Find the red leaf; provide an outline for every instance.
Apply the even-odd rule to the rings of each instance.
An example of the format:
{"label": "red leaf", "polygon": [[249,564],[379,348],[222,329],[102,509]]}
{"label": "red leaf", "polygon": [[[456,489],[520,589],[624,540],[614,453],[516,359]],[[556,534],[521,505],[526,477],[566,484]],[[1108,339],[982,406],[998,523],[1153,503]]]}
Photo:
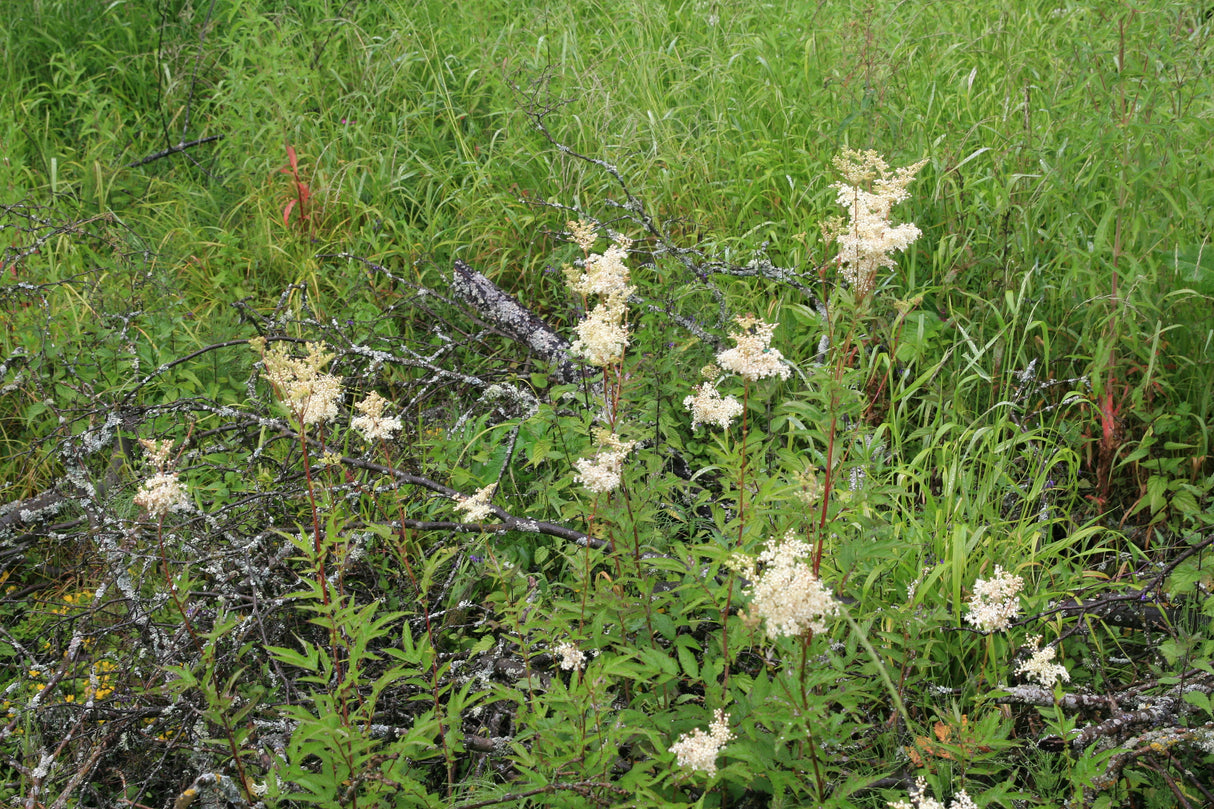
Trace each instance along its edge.
{"label": "red leaf", "polygon": [[291,200],[285,207],[283,212],[283,216],[284,226],[289,224],[289,219],[291,212],[296,204],[296,200]]}

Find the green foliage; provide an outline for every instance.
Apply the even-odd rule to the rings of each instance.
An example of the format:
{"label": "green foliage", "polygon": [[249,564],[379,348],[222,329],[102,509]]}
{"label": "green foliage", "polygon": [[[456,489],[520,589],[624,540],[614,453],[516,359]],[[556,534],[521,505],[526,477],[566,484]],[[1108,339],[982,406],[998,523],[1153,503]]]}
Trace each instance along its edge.
{"label": "green foliage", "polygon": [[[1211,446],[1214,400],[1209,125],[1212,20],[1202,3],[845,4],[476,2],[356,3],[92,3],[16,0],[0,36],[0,488],[0,797],[57,805],[170,805],[220,771],[248,806],[881,806],[905,798],[918,774],[942,802],[964,789],[981,806],[1167,806],[1208,797],[1211,738]],[[448,283],[453,259],[467,261],[565,339],[586,312],[558,268],[584,259],[565,232],[576,217],[632,239],[628,352],[618,365],[563,379]],[[879,151],[896,167],[927,160],[896,215],[924,232],[869,293],[844,283],[823,223],[836,214],[833,158],[846,146]],[[841,603],[823,631],[771,638],[755,607],[756,556],[785,535],[812,549],[803,560]],[[778,325],[772,344],[791,365],[788,379],[719,380],[745,410],[729,429],[692,425],[684,401],[746,312]],[[259,335],[278,345],[324,341],[343,389],[336,423],[301,425],[246,342]],[[984,636],[966,621],[975,585],[1000,568],[1025,580],[1017,622]],[[597,494],[574,480],[575,464],[600,450],[596,427],[631,443],[618,489]],[[715,775],[681,765],[671,746],[713,722],[717,708],[730,716]],[[1072,678],[1027,695],[1020,666],[1029,636],[1040,634]],[[177,473],[193,504],[154,520],[132,500],[155,472]],[[373,389],[404,422],[394,439],[370,444],[347,425]],[[456,502],[493,483],[489,517],[466,521]],[[169,467],[157,469],[140,439],[172,441]],[[562,643],[587,656],[567,667]]]}

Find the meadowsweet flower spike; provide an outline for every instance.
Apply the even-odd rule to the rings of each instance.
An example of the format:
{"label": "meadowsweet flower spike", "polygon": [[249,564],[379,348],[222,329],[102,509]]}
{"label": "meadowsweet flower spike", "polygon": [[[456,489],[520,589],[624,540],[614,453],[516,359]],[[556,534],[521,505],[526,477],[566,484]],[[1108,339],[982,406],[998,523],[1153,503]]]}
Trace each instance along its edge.
{"label": "meadowsweet flower spike", "polygon": [[571,349],[596,367],[607,367],[621,362],[630,340],[630,330],[626,321],[628,312],[627,301],[636,289],[629,285],[629,270],[626,264],[627,247],[618,243],[610,246],[601,254],[589,254],[584,261],[584,271],[571,266],[565,266],[566,282],[573,291],[585,297],[598,296],[599,300],[584,320],[575,327],[577,338],[572,345]]}
{"label": "meadowsweet flower spike", "polygon": [[1023,586],[1023,579],[1006,572],[1002,567],[997,565],[992,578],[988,580],[978,579],[974,583],[973,594],[968,604],[969,612],[964,619],[984,633],[1006,630],[1019,612],[1019,594]]}
{"label": "meadowsweet flower spike", "polygon": [[167,439],[159,441],[147,439],[140,439],[139,443],[143,447],[158,470],[164,471],[168,463],[173,443],[172,439]]}
{"label": "meadowsweet flower spike", "polygon": [[601,254],[591,254],[584,261],[584,271],[579,272],[576,268],[566,268],[566,279],[573,292],[586,296],[595,295],[607,297],[624,295],[625,299],[636,290],[629,285],[630,272],[625,262],[627,258],[626,248],[618,244],[613,244]]}
{"label": "meadowsweet flower spike", "polygon": [[1040,685],[1048,689],[1052,689],[1057,681],[1070,682],[1070,677],[1069,673],[1064,665],[1051,662],[1056,656],[1056,648],[1052,646],[1040,648],[1041,636],[1035,635],[1028,638],[1028,642],[1033,651],[1029,659],[1018,666],[1016,672],[1024,675],[1029,679],[1037,681]]}
{"label": "meadowsweet flower spike", "polygon": [[136,505],[145,508],[152,519],[159,519],[170,512],[188,510],[191,505],[187,492],[180,482],[176,472],[160,472],[144,482],[133,501]]}
{"label": "meadowsweet flower spike", "polygon": [[822,490],[815,468],[811,466],[796,473],[795,480],[798,487],[793,496],[807,506],[814,506],[819,503]]}
{"label": "meadowsweet flower spike", "polygon": [[563,642],[555,646],[553,650],[554,655],[560,658],[559,667],[563,670],[579,670],[584,666],[586,655],[574,644],[570,642]]}
{"label": "meadowsweet flower spike", "polygon": [[729,337],[736,342],[736,347],[717,354],[717,364],[724,370],[733,372],[752,382],[772,376],[787,379],[792,371],[783,361],[783,355],[769,345],[777,324],[768,324],[750,315],[736,317],[736,322],[743,329],[739,332],[731,332]]}
{"label": "meadowsweet flower spike", "polygon": [[303,358],[294,358],[289,355],[284,344],[279,342],[264,353],[265,376],[274,387],[283,405],[305,425],[320,424],[335,418],[338,411],[338,403],[343,393],[340,378],[320,371],[335,357],[322,343],[307,343],[308,355]]}
{"label": "meadowsweet flower spike", "polygon": [[922,234],[912,222],[895,226],[890,223],[891,207],[908,198],[907,187],[927,161],[922,161],[911,166],[891,171],[887,163],[873,150],[862,152],[848,149],[834,159],[834,165],[845,180],[831,185],[837,192],[837,203],[847,209],[850,219],[849,223],[837,222],[829,228],[827,235],[838,243],[840,264],[843,277],[861,294],[873,289],[879,269],[896,267],[892,253],[903,251]]}
{"label": "meadowsweet flower spike", "polygon": [[617,489],[622,480],[622,467],[627,456],[637,443],[624,441],[610,431],[599,428],[595,432],[596,442],[599,446],[598,452],[590,459],[578,459],[574,464],[576,471],[574,481],[583,484],[593,494],[604,494]]}
{"label": "meadowsweet flower spike", "polygon": [[815,634],[826,632],[826,618],[839,614],[839,603],[803,560],[811,555],[812,549],[809,544],[796,538],[791,530],[782,540],[770,540],[757,560],[763,567],[752,587],[752,606],[755,613],[767,622],[767,636],[773,639],[786,636],[798,636],[811,629]]}
{"label": "meadowsweet flower spike", "polygon": [[625,322],[627,310],[625,296],[613,296],[597,304],[583,320],[574,327],[577,337],[570,348],[592,365],[598,367],[606,367],[620,362],[630,341],[629,327]]}
{"label": "meadowsweet flower spike", "polygon": [[497,483],[493,483],[478,490],[476,494],[470,497],[462,495],[456,495],[457,502],[455,509],[464,513],[466,519],[470,522],[483,522],[492,512],[490,501],[497,487]]}
{"label": "meadowsweet flower spike", "polygon": [[728,726],[729,714],[718,708],[707,733],[698,728],[688,734],[682,734],[669,750],[676,755],[678,766],[695,771],[703,772],[711,777],[716,774],[717,768],[716,759],[722,747],[734,737]]}
{"label": "meadowsweet flower spike", "polygon": [[576,221],[570,221],[566,223],[573,237],[573,239],[585,253],[589,253],[597,239],[596,229],[594,224],[580,220]]}
{"label": "meadowsweet flower spike", "polygon": [[360,433],[368,443],[380,440],[389,440],[403,427],[400,418],[384,416],[384,409],[387,401],[377,393],[373,391],[364,400],[354,406],[363,415],[354,417],[351,421],[351,427]]}
{"label": "meadowsweet flower spike", "polygon": [[686,397],[682,403],[693,415],[692,427],[694,431],[700,424],[711,424],[726,430],[734,418],[742,414],[743,406],[734,396],[722,397],[713,382],[709,381],[693,388],[694,394]]}

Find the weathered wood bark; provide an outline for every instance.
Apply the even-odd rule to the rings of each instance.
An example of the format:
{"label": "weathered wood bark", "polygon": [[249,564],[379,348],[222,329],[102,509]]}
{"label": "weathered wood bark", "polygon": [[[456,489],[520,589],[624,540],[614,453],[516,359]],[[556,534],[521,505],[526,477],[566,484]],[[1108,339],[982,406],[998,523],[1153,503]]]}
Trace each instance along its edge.
{"label": "weathered wood bark", "polygon": [[474,270],[461,260],[455,260],[451,287],[453,293],[472,306],[507,337],[526,346],[546,361],[554,365],[553,378],[565,383],[577,382],[587,375],[570,354],[571,343],[540,318],[521,305],[508,293],[502,290],[484,275]]}

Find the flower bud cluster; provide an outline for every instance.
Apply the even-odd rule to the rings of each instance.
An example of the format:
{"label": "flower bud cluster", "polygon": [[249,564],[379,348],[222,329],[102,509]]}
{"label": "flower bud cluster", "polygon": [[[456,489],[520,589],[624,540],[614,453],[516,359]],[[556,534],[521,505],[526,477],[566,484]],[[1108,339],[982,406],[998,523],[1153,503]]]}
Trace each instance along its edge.
{"label": "flower bud cluster", "polygon": [[326,350],[322,343],[306,343],[308,354],[302,358],[291,357],[283,343],[277,343],[266,352],[264,337],[253,346],[262,350],[266,378],[274,388],[281,402],[303,425],[322,424],[335,418],[338,412],[338,404],[344,392],[339,377],[322,372],[322,368],[332,361],[334,355]]}

